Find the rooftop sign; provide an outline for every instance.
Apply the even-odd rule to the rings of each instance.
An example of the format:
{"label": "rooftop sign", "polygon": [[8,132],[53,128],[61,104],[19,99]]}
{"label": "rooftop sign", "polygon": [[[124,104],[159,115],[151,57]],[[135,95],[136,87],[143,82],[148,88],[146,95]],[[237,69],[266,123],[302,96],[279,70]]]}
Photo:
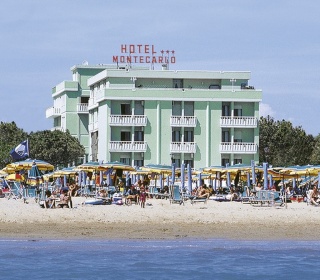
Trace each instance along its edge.
{"label": "rooftop sign", "polygon": [[153,64],[157,63],[166,64],[175,64],[176,61],[175,52],[174,50],[168,51],[170,50],[162,50],[158,53],[155,49],[154,45],[146,45],[140,44],[136,45],[132,44],[126,45],[128,44],[122,44],[120,48],[121,55],[117,55],[113,56],[113,63],[148,63]]}

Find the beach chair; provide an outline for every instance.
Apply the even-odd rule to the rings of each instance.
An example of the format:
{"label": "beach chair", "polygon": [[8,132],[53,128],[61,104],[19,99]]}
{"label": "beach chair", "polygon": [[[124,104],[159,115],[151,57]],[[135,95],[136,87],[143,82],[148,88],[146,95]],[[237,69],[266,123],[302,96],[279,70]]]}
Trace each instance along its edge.
{"label": "beach chair", "polygon": [[173,203],[179,203],[180,205],[183,204],[184,206],[184,200],[182,195],[180,191],[180,187],[178,185],[175,185],[171,186],[171,191],[170,204]]}
{"label": "beach chair", "polygon": [[158,198],[159,194],[159,192],[156,186],[149,186],[149,191],[146,193],[150,196],[148,197],[157,198]]}

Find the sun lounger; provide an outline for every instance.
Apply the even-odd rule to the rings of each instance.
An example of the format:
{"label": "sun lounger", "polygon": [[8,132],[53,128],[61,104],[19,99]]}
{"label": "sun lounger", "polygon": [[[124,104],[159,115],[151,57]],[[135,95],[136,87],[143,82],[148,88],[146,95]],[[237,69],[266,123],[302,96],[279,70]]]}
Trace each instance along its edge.
{"label": "sun lounger", "polygon": [[191,203],[192,205],[199,202],[207,203],[208,197],[195,197],[191,199]]}
{"label": "sun lounger", "polygon": [[251,205],[266,206],[273,206],[278,204],[279,206],[283,206],[283,201],[281,198],[279,193],[275,191],[261,190],[259,191],[257,191],[255,196],[250,200]]}
{"label": "sun lounger", "polygon": [[180,187],[177,185],[173,185],[171,188],[171,192],[170,203],[179,203],[180,205],[183,204],[184,206],[184,200],[182,195],[180,191]]}

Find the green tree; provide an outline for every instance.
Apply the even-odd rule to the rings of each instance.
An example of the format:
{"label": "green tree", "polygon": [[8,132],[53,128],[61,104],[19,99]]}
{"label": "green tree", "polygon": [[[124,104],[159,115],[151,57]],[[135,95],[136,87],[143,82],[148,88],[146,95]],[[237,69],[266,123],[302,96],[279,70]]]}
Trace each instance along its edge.
{"label": "green tree", "polygon": [[36,133],[31,132],[29,136],[30,156],[31,158],[40,159],[48,162],[56,166],[65,167],[69,164],[78,163],[79,157],[83,157],[85,153],[85,148],[80,143],[77,138],[73,137],[68,131],[64,132],[56,130],[52,131],[48,130],[42,131],[34,132]]}
{"label": "green tree", "polygon": [[311,164],[318,165],[320,164],[320,134],[317,134],[319,135],[315,137],[315,140],[314,147],[311,157]]}
{"label": "green tree", "polygon": [[262,161],[266,161],[275,166],[305,165],[310,163],[314,144],[314,137],[311,135],[307,135],[305,131],[299,126],[294,128],[291,122],[283,120],[281,121],[275,121],[272,117],[268,116],[265,118],[261,117],[259,122],[260,128],[259,156]]}
{"label": "green tree", "polygon": [[18,144],[27,139],[28,135],[26,132],[19,128],[17,126],[15,122],[8,123],[2,122],[0,122],[0,168],[1,168],[5,167],[8,163],[12,161],[12,159],[10,155],[10,151],[18,145]]}

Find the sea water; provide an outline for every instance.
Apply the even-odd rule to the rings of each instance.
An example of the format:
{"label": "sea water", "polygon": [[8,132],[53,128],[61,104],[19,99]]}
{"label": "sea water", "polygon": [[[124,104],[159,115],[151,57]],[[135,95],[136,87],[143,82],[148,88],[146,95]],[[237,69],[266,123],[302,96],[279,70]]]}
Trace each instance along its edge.
{"label": "sea water", "polygon": [[143,279],[279,279],[320,279],[320,242],[316,241],[252,241],[216,240],[192,240],[184,239],[182,240],[0,240],[0,279],[7,279]]}

